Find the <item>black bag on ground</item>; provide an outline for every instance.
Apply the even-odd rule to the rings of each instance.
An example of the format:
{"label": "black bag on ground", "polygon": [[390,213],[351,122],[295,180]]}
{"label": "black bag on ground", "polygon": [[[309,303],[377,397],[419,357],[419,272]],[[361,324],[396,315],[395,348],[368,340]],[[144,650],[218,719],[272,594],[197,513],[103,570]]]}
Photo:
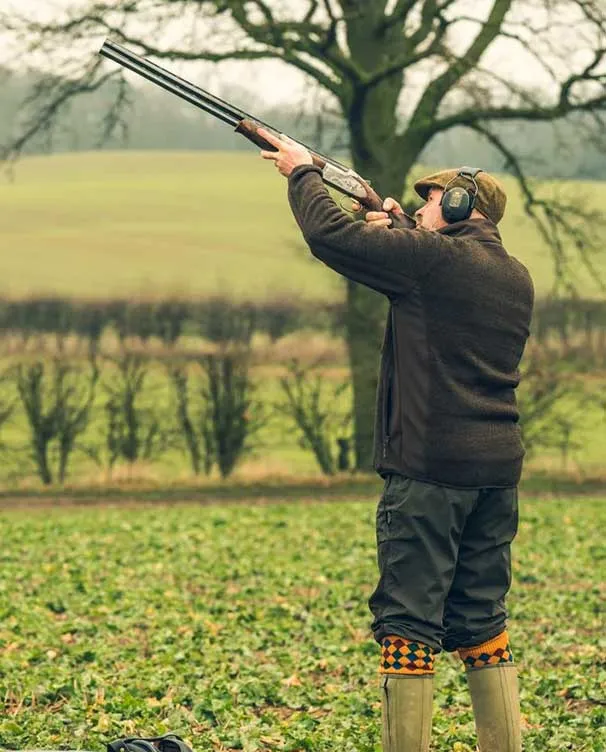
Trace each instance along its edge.
{"label": "black bag on ground", "polygon": [[161,736],[153,737],[127,737],[116,740],[107,744],[107,752],[194,752],[178,735],[172,733],[168,733]]}

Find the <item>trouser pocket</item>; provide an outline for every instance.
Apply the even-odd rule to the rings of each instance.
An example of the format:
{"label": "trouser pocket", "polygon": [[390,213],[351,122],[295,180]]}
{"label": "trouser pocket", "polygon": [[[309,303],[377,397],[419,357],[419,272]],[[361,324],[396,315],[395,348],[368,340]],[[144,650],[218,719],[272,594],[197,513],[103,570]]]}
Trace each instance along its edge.
{"label": "trouser pocket", "polygon": [[376,520],[376,530],[377,544],[407,536],[407,509],[411,488],[413,481],[406,477],[392,474],[387,476],[382,494],[377,507]]}

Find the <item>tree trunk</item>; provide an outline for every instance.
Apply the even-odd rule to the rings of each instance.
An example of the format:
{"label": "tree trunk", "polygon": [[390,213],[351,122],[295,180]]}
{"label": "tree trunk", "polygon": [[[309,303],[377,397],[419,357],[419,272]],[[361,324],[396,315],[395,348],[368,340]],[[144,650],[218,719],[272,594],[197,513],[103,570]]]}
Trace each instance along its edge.
{"label": "tree trunk", "polygon": [[[385,296],[348,280],[346,302],[347,307],[346,322],[347,347],[352,377],[356,470],[372,471],[374,425],[374,413],[379,367],[380,351],[388,305]],[[406,177],[417,156],[414,148],[399,154],[395,146],[385,149],[384,158],[379,162],[377,157],[372,157],[375,161],[371,168],[364,156],[356,151],[354,143],[352,150],[354,169],[371,182],[376,191],[383,197],[391,196],[400,202],[404,190]]]}
{"label": "tree trunk", "polygon": [[39,477],[44,485],[51,485],[53,481],[52,473],[50,467],[48,456],[48,441],[44,438],[35,441],[34,454]]}
{"label": "tree trunk", "polygon": [[346,332],[349,361],[352,376],[355,465],[356,469],[366,471],[372,470],[373,463],[374,431],[374,417],[380,349],[381,333],[385,318],[386,304],[382,296],[371,290],[351,281],[347,281],[347,307]]}
{"label": "tree trunk", "polygon": [[[397,106],[404,82],[401,70],[371,86],[360,85],[349,88],[340,101],[348,126],[353,167],[383,197],[391,196],[400,201],[404,190],[406,178],[420,151],[420,144],[412,143],[404,149],[397,142]],[[387,302],[383,295],[352,282],[347,282],[347,322],[346,331],[348,352],[353,381],[355,453],[357,470],[372,471],[375,404],[382,334],[387,310]],[[346,12],[347,39],[352,59],[359,69],[371,72],[388,63],[397,55],[401,45],[401,29],[397,24],[386,31],[381,25],[384,15],[384,3],[368,3],[363,6],[344,0],[341,4]],[[369,29],[374,29],[376,33],[369,35]]]}

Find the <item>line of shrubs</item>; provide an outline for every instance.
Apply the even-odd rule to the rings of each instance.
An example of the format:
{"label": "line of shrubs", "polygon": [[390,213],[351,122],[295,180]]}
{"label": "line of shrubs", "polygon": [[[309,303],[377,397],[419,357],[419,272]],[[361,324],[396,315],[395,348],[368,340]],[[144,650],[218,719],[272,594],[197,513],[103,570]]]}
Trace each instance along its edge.
{"label": "line of shrubs", "polygon": [[[0,298],[0,333],[17,333],[24,338],[42,333],[75,334],[94,342],[99,340],[105,330],[112,328],[121,340],[134,336],[144,342],[154,336],[168,344],[174,344],[183,333],[199,336],[212,342],[229,340],[248,341],[253,331],[265,333],[274,341],[290,333],[303,329],[342,333],[345,320],[345,308],[342,302],[323,303],[289,299],[279,299],[257,302],[239,302],[220,296],[194,300],[174,298],[158,299],[116,299],[92,301],[49,296],[17,300]],[[562,299],[546,299],[537,302],[533,322],[533,335],[541,342],[554,337],[567,347],[580,342],[599,352],[606,350],[606,300]]]}
{"label": "line of shrubs", "polygon": [[575,343],[582,343],[584,347],[600,353],[606,353],[606,300],[595,300],[571,298],[567,299],[546,299],[537,302],[533,316],[533,336],[541,342],[553,337],[557,338],[564,347],[573,347]]}
{"label": "line of shrubs", "polygon": [[142,343],[155,336],[167,344],[173,344],[184,334],[202,337],[212,342],[235,341],[248,342],[253,332],[266,333],[273,342],[290,333],[303,329],[336,332],[343,327],[344,306],[340,303],[323,303],[282,299],[258,302],[239,302],[220,296],[196,300],[174,298],[158,299],[118,299],[91,301],[48,296],[18,300],[0,299],[0,334],[16,333],[25,338],[41,334],[77,335],[92,342],[98,342],[106,330],[111,328],[122,341],[130,337],[137,337]]}
{"label": "line of shrubs", "polygon": [[[312,453],[321,472],[327,475],[352,469],[352,396],[350,379],[330,380],[321,368],[294,360],[279,374],[277,386],[268,389],[254,372],[251,345],[231,346],[185,358],[157,359],[148,348],[131,349],[123,346],[113,355],[101,355],[91,350],[86,358],[60,350],[51,356],[35,355],[14,357],[0,374],[0,450],[5,466],[17,467],[16,477],[35,473],[43,484],[65,483],[75,456],[82,453],[110,474],[117,465],[133,467],[136,462],[155,462],[171,449],[182,454],[194,475],[217,473],[226,479],[251,448],[262,448],[268,422],[273,424],[270,433],[280,442],[291,442],[295,434],[300,447]],[[545,450],[558,451],[564,465],[583,446],[577,440],[577,431],[590,411],[598,410],[606,415],[606,401],[599,392],[590,390],[582,376],[571,371],[565,360],[553,360],[545,349],[536,346],[526,355],[522,364],[523,377],[518,396],[524,439],[529,456]]]}
{"label": "line of shrubs", "polygon": [[319,369],[292,361],[278,379],[277,389],[262,390],[253,373],[250,347],[242,346],[160,362],[143,349],[134,351],[125,347],[109,357],[90,351],[86,358],[60,351],[52,356],[16,357],[0,374],[0,451],[6,467],[17,467],[16,478],[36,474],[43,485],[66,482],[75,456],[84,455],[111,474],[116,465],[131,467],[138,462],[154,462],[173,449],[185,458],[193,475],[217,473],[226,479],[248,452],[260,446],[259,433],[272,421],[274,434],[291,438],[295,431],[300,447],[312,452],[321,471],[327,475],[350,468],[351,440],[351,401],[338,399],[349,387],[348,379],[338,383],[324,379]]}

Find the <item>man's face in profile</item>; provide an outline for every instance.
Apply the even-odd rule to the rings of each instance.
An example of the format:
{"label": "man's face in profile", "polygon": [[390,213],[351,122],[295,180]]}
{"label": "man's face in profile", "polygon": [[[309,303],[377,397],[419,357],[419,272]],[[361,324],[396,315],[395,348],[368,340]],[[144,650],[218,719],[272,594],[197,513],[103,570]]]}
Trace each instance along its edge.
{"label": "man's face in profile", "polygon": [[431,188],[425,205],[415,212],[415,218],[417,222],[417,227],[429,230],[435,231],[447,226],[448,223],[444,220],[440,204],[441,198],[443,194],[443,190],[439,188]]}

